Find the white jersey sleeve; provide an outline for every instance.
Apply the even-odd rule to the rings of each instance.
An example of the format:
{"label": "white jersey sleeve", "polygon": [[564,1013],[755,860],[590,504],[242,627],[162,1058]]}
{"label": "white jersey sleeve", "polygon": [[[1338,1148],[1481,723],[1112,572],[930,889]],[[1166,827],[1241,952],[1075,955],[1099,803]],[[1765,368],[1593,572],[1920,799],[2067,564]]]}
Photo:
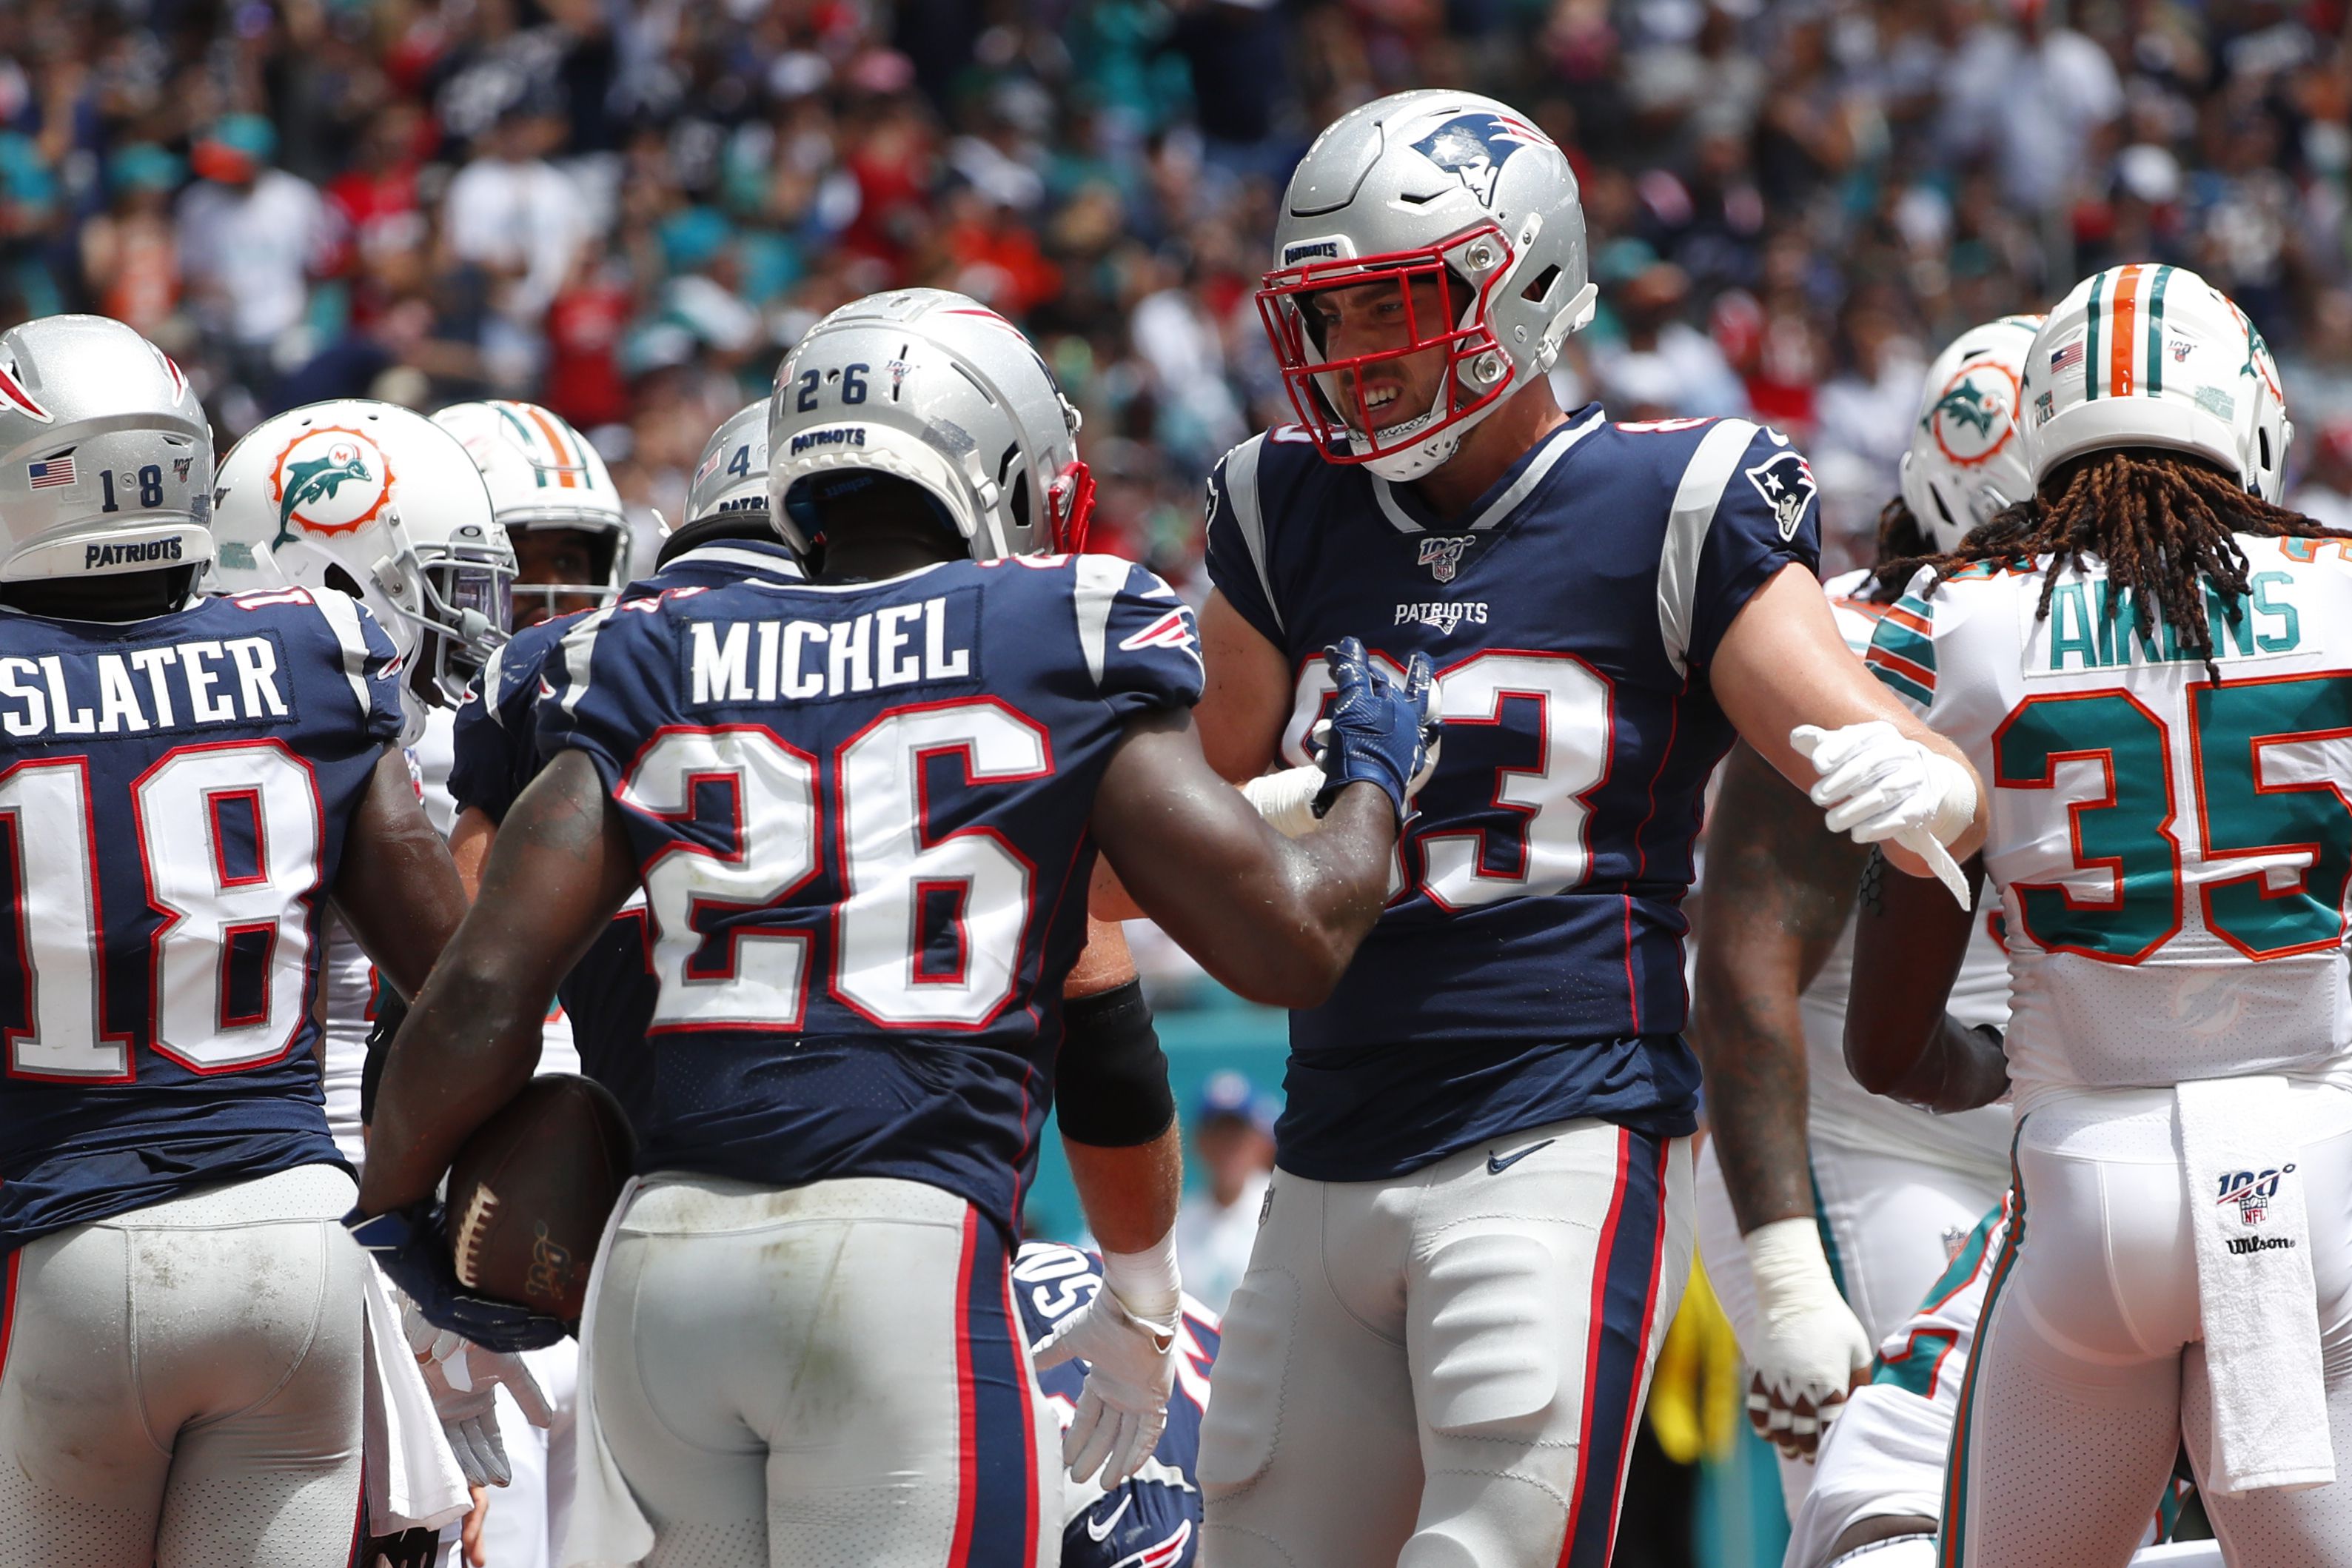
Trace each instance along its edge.
{"label": "white jersey sleeve", "polygon": [[2164,1086],[2185,1079],[2260,1072],[2329,1075],[2342,1070],[2352,1030],[2344,947],[2346,895],[2352,879],[2352,807],[2340,787],[2352,769],[2352,571],[2338,542],[2241,537],[2252,593],[2234,606],[2208,587],[2213,670],[2162,626],[2143,636],[2128,590],[2115,588],[2096,559],[2062,571],[2042,615],[2043,567],[1972,568],[1928,593],[1924,575],[1878,622],[1866,660],[1873,672],[1966,751],[1991,789],[1986,868],[2000,891],[2014,987],[2008,1048],[2019,1110],[2068,1087]]}

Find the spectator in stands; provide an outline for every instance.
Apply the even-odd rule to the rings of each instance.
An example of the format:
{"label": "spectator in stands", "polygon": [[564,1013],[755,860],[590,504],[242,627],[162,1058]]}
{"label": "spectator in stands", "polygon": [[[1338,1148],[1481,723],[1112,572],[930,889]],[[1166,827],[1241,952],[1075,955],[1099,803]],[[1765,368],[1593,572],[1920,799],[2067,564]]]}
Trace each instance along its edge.
{"label": "spectator in stands", "polygon": [[1186,1198],[1179,1212],[1174,1235],[1185,1290],[1221,1314],[1245,1269],[1274,1165],[1273,1108],[1244,1074],[1227,1069],[1213,1075],[1204,1087],[1192,1119],[1194,1156],[1207,1178],[1205,1186]]}

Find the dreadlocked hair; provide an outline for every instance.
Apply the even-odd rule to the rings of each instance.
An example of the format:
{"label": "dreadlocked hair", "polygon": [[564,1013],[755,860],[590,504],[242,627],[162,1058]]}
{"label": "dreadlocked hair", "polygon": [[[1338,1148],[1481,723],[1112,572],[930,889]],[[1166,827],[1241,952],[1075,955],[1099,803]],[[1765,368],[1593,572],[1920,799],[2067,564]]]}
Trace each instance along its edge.
{"label": "dreadlocked hair", "polygon": [[1899,598],[1918,562],[1934,555],[1934,542],[1900,492],[1887,502],[1879,513],[1872,572],[1857,597],[1868,603],[1888,604]]}
{"label": "dreadlocked hair", "polygon": [[2221,471],[2183,453],[2151,449],[2115,449],[2089,455],[2060,468],[2039,493],[2010,507],[1974,531],[1951,552],[1888,563],[1878,569],[1881,579],[1903,583],[1921,565],[1935,570],[1928,591],[1970,565],[2018,566],[2046,553],[2051,557],[2035,614],[2046,620],[2062,568],[2080,568],[2087,553],[2105,561],[2111,584],[2128,591],[2136,633],[2143,642],[2152,641],[2160,621],[2184,653],[2202,660],[2215,679],[2213,640],[2204,591],[2208,581],[2220,592],[2229,625],[2237,625],[2251,590],[2246,555],[2232,535],[2352,540],[2352,531],[2336,529],[2249,493]]}

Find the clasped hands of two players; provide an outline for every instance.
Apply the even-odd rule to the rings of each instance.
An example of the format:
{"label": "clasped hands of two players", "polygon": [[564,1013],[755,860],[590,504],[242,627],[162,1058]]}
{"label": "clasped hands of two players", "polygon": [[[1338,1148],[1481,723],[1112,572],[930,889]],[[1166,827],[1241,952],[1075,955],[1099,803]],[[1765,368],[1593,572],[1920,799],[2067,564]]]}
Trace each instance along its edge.
{"label": "clasped hands of two players", "polygon": [[370,1217],[354,1208],[342,1223],[397,1289],[404,1332],[421,1368],[449,1445],[469,1486],[504,1486],[512,1479],[494,1409],[496,1387],[505,1384],[530,1423],[545,1429],[553,1411],[518,1352],[553,1344],[572,1331],[564,1321],[518,1305],[468,1293],[457,1279],[439,1204],[426,1203]]}

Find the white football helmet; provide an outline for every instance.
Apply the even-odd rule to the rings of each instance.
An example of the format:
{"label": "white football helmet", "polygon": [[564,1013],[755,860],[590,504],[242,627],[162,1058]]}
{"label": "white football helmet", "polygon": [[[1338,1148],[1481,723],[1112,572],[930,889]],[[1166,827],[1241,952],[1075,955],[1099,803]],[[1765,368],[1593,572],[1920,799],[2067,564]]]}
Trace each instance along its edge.
{"label": "white football helmet", "polygon": [[769,401],[764,399],[750,404],[727,419],[709,439],[690,481],[685,521],[677,532],[733,514],[749,511],[765,521],[771,512],[768,488]]}
{"label": "white football helmet", "polygon": [[2235,304],[2197,274],[2169,265],[2135,264],[2107,269],[2080,282],[2046,318],[2030,351],[2022,388],[2025,455],[2037,487],[2057,466],[2084,453],[2116,447],[2159,447],[2204,457],[2265,501],[2279,502],[2291,431],[2275,363],[2260,334]]}
{"label": "white football helmet", "polygon": [[208,422],[183,372],[163,352],[120,321],[90,315],[58,315],[30,321],[0,334],[0,583],[121,574],[184,566],[200,568],[214,554],[209,516],[214,448]]}
{"label": "white football helmet", "polygon": [[491,653],[505,640],[516,560],[478,470],[457,438],[407,408],[372,400],[338,400],[298,408],[268,420],[237,443],[221,467],[213,503],[217,552],[210,586],[219,593],[291,586],[343,592],[363,600],[410,667],[403,689],[411,742],[421,730],[425,705],[456,706]]}
{"label": "white football helmet", "polygon": [[[1362,464],[1390,481],[1411,479],[1448,461],[1464,436],[1516,390],[1549,371],[1566,337],[1592,319],[1597,291],[1588,277],[1587,237],[1576,178],[1559,147],[1512,108],[1473,93],[1433,89],[1398,93],[1349,111],[1321,132],[1290,178],[1276,227],[1276,259],[1256,299],[1298,418],[1330,461]],[[1393,280],[1404,307],[1406,342],[1379,353],[1335,359],[1326,353],[1302,300],[1317,290]],[[1363,378],[1368,367],[1442,348],[1446,370],[1428,407],[1372,410]],[[1415,320],[1411,283],[1435,279],[1463,307],[1437,321]]]}
{"label": "white football helmet", "polygon": [[968,297],[929,288],[876,294],[840,308],[817,322],[782,361],[769,408],[768,482],[775,525],[793,548],[807,558],[819,544],[814,503],[827,486],[877,471],[909,481],[923,491],[975,559],[1082,548],[1095,498],[1093,479],[1076,452],[1080,415],[1061,395],[1043,360],[1016,326]]}
{"label": "white football helmet", "polygon": [[433,415],[433,422],[457,437],[474,458],[488,488],[499,522],[513,536],[539,530],[572,530],[587,536],[593,554],[588,582],[516,584],[519,601],[543,605],[548,615],[558,613],[562,597],[585,597],[600,606],[613,603],[625,581],[630,559],[629,529],[625,507],[602,458],[581,434],[559,416],[537,405],[511,400],[456,404]]}
{"label": "white football helmet", "polygon": [[2033,490],[2017,424],[2026,358],[2042,317],[2013,314],[1971,328],[1949,343],[1928,369],[1915,429],[1899,466],[1900,494],[1939,552],[1953,551],[1970,531]]}

